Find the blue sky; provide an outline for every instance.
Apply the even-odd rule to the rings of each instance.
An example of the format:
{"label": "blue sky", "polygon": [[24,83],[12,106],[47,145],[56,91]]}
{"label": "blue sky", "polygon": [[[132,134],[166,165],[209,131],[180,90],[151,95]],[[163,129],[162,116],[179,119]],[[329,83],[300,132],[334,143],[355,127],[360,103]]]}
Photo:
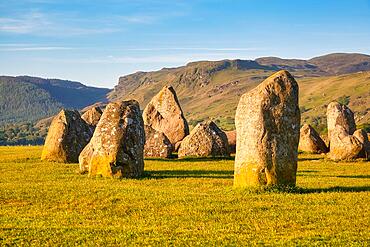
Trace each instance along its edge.
{"label": "blue sky", "polygon": [[91,0],[72,1],[62,0],[0,0],[0,75],[28,75],[75,80],[91,85],[113,88],[120,76],[138,71],[147,71],[183,65],[191,61],[231,59],[235,58],[252,59],[263,56],[277,56],[285,58],[308,58],[333,52],[354,52],[370,54],[370,0],[303,0],[299,1],[287,0],[171,0],[167,1],[161,0],[107,0],[103,1]]}

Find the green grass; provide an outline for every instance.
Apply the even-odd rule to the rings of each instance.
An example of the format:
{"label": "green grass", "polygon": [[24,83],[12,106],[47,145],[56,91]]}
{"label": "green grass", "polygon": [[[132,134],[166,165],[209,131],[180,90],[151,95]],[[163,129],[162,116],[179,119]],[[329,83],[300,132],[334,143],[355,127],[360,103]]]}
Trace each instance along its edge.
{"label": "green grass", "polygon": [[338,163],[327,161],[319,155],[300,154],[299,169],[297,179],[298,190],[293,193],[243,190],[232,189],[233,175],[233,160],[192,159],[180,160],[146,160],[145,164],[146,176],[140,180],[91,178],[78,174],[78,165],[40,162],[41,147],[0,147],[0,245],[100,245],[104,246],[117,245],[123,246],[130,245],[214,245],[274,245],[289,246],[302,245],[365,246],[370,244],[370,167],[368,162]]}

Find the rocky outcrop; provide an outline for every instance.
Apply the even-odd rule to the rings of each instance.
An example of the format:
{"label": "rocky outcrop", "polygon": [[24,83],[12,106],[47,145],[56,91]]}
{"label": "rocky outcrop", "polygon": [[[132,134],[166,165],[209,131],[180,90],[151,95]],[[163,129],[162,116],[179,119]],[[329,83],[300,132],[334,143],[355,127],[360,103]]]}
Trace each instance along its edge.
{"label": "rocky outcrop", "polygon": [[59,114],[54,117],[49,128],[48,132],[43,149],[41,159],[43,160],[66,163],[78,163],[78,158],[80,153],[90,140],[92,136],[92,132],[90,128],[81,118],[78,111],[62,110]]}
{"label": "rocky outcrop", "polygon": [[147,157],[166,158],[170,157],[171,153],[172,153],[173,147],[172,145],[166,136],[161,132],[159,132],[155,130],[151,127],[149,126],[145,126],[145,134],[146,140],[144,148],[144,156]]}
{"label": "rocky outcrop", "polygon": [[175,90],[170,86],[165,86],[149,103],[144,110],[143,115],[144,124],[149,126],[156,130],[165,134],[170,141],[173,146],[178,142],[182,140],[185,136],[189,134],[188,124],[184,116],[178,100],[176,94]]}
{"label": "rocky outcrop", "polygon": [[230,152],[235,153],[236,151],[236,130],[232,130],[234,131],[225,131],[226,136],[227,136],[229,148],[230,150]]}
{"label": "rocky outcrop", "polygon": [[269,77],[255,88],[243,95],[240,99],[237,109],[235,119],[237,138],[234,179],[234,186],[239,187],[268,185],[269,186],[276,185],[280,186],[295,185],[296,179],[298,149],[300,120],[300,112],[298,104],[298,84],[288,71],[279,71]]}
{"label": "rocky outcrop", "polygon": [[89,144],[84,149],[79,158],[80,168],[82,172],[88,171],[90,176],[119,177],[125,177],[132,178],[142,176],[144,169],[143,153],[144,149],[145,137],[144,127],[139,105],[135,100],[118,102],[108,104],[102,115]]}
{"label": "rocky outcrop", "polygon": [[84,113],[81,117],[87,124],[94,128],[96,127],[102,115],[102,110],[98,107],[92,107]]}
{"label": "rocky outcrop", "polygon": [[328,148],[325,143],[321,138],[319,134],[316,132],[314,128],[307,124],[304,124],[301,129],[300,132],[300,138],[299,145],[298,149],[301,151],[311,153],[318,153],[316,154],[322,153],[326,153],[329,151]]}
{"label": "rocky outcrop", "polygon": [[184,138],[182,142],[178,151],[178,157],[180,158],[188,156],[201,157],[205,157],[210,156],[214,157],[219,156],[229,156],[229,150],[228,143],[226,135],[223,131],[219,129],[215,123],[211,121],[199,123],[191,132],[188,136]]}

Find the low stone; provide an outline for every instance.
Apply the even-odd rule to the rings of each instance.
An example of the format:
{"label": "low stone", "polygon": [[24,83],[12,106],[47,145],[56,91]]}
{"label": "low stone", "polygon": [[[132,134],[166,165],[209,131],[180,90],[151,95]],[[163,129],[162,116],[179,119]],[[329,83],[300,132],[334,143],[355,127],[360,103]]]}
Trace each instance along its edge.
{"label": "low stone", "polygon": [[167,158],[170,157],[173,149],[171,142],[168,139],[163,133],[155,130],[149,126],[145,126],[145,134],[146,140],[144,150],[144,156],[147,157]]}
{"label": "low stone", "polygon": [[62,110],[59,114],[54,117],[49,128],[48,132],[43,149],[41,159],[44,160],[65,163],[77,163],[79,155],[83,149],[88,143],[92,136],[92,131],[88,125],[82,120],[78,111]]}
{"label": "low stone", "polygon": [[206,157],[210,156],[214,157],[221,156],[225,157],[229,156],[229,149],[226,135],[223,131],[219,129],[215,123],[211,121],[200,123],[193,129],[189,135],[184,138],[178,151],[178,157],[180,158],[188,156],[199,157]]}
{"label": "low stone", "polygon": [[352,135],[349,135],[344,129],[338,128],[331,131],[330,140],[330,151],[328,154],[328,158],[329,158],[336,161],[345,160],[352,160],[358,158],[360,154],[363,149],[363,145],[360,140],[356,137]]}
{"label": "low stone", "polygon": [[359,158],[363,158],[368,159],[370,158],[370,143],[368,137],[368,135],[365,130],[361,129],[359,129],[354,132],[353,136],[357,138],[363,146],[363,148],[358,155]]}
{"label": "low stone", "polygon": [[304,124],[301,129],[300,132],[300,138],[299,145],[298,149],[301,151],[311,153],[318,153],[316,154],[322,153],[326,153],[329,151],[328,148],[325,143],[321,138],[319,134],[316,132],[314,128],[307,124]]}

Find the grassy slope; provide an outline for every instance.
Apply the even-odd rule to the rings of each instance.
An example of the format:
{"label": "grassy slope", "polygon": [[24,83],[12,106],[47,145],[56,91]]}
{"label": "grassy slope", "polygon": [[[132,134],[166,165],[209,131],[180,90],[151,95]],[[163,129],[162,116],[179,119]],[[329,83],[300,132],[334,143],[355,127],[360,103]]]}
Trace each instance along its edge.
{"label": "grassy slope", "polygon": [[363,246],[370,242],[370,209],[369,205],[370,187],[370,176],[369,163],[362,162],[352,163],[335,163],[323,160],[318,156],[300,156],[297,185],[304,188],[303,193],[282,193],[241,191],[232,189],[233,160],[210,160],[166,161],[146,160],[147,177],[139,180],[93,179],[77,174],[78,164],[66,164],[44,163],[39,160],[41,147],[0,147],[0,245],[12,244],[55,245],[79,245],[83,243],[93,245],[137,245],[142,244],[163,245],[167,244],[184,245],[238,245],[255,244],[294,245],[320,245],[345,246],[352,245]]}
{"label": "grassy slope", "polygon": [[[186,85],[177,82],[172,74],[162,71],[150,73],[151,83],[144,83],[126,95],[123,99],[133,98],[139,101],[143,109],[153,96],[165,85],[173,85],[176,90],[178,97],[187,118],[192,125],[197,121],[208,119],[218,120],[218,125],[227,130],[235,128],[233,124],[235,112],[240,96],[246,92],[252,89],[267,77],[273,73],[273,71],[256,70],[246,70],[227,69],[216,72],[211,76],[209,84],[202,86]],[[322,130],[326,124],[324,116],[326,112],[326,105],[332,101],[344,96],[350,96],[350,102],[349,106],[358,114],[358,124],[370,123],[370,111],[369,107],[370,101],[370,72],[365,72],[338,76],[320,77],[296,77],[300,87],[300,105],[309,110],[302,115],[302,123],[310,123]],[[295,75],[301,73],[299,70]]]}

